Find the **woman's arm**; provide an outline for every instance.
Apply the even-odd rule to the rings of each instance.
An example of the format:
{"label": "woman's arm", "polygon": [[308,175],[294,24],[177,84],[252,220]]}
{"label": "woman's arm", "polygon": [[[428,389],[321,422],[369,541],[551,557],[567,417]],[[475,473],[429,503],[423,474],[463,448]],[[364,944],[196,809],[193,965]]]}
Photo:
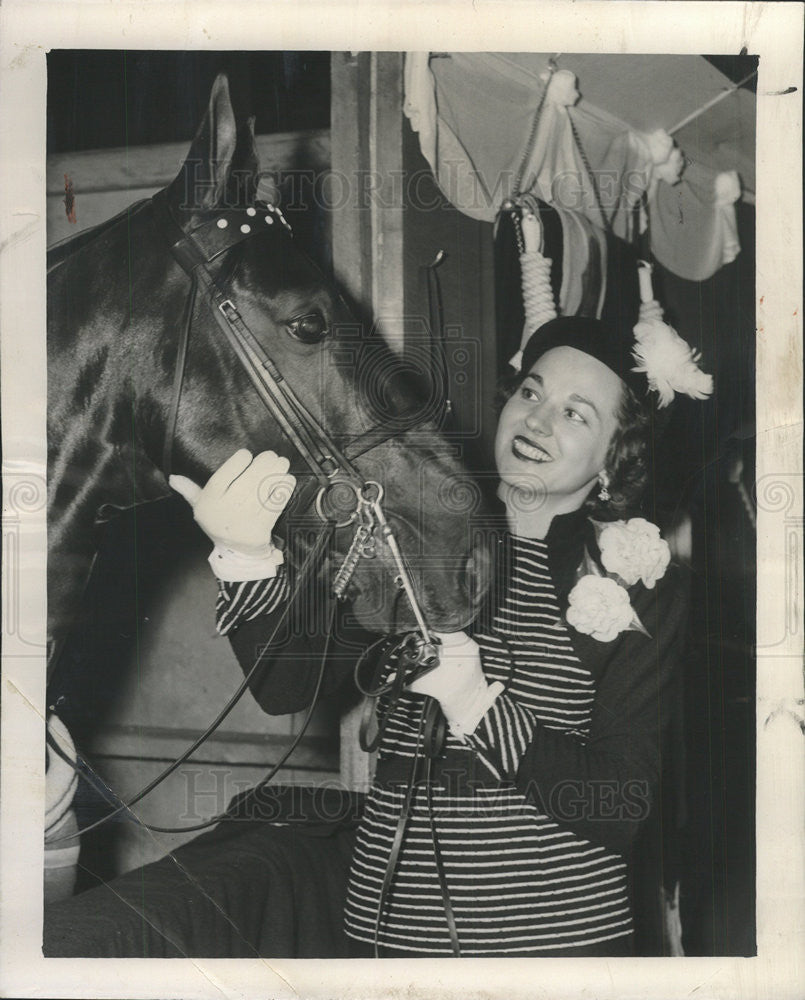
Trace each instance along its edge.
{"label": "woman's arm", "polygon": [[216,602],[216,631],[222,635],[227,635],[245,622],[264,615],[268,615],[280,608],[288,598],[289,589],[287,575],[283,568],[270,578],[240,581],[228,581],[218,578],[218,594]]}
{"label": "woman's arm", "polygon": [[241,448],[215,471],[203,488],[185,477],[172,475],[169,484],[190,503],[195,521],[215,545],[209,561],[220,583],[216,611],[218,631],[228,635],[255,697],[269,714],[284,714],[305,708],[311,700],[325,653],[327,661],[321,690],[327,695],[339,686],[357,656],[352,639],[351,659],[345,659],[344,643],[337,634],[328,651],[326,644],[330,621],[329,612],[315,603],[316,587],[307,588],[296,599],[293,576],[285,566],[283,553],[274,545],[272,530],[296,486],[287,459],[269,450],[253,457],[249,451]]}
{"label": "woman's arm", "polygon": [[639,585],[630,591],[633,607],[652,638],[635,631],[625,632],[607,645],[574,632],[574,645],[582,663],[601,664],[595,671],[596,693],[588,738],[548,728],[539,722],[532,711],[517,703],[509,694],[501,694],[468,740],[482,757],[490,760],[504,778],[514,781],[522,793],[543,811],[590,839],[624,854],[648,812],[661,769],[663,737],[670,722],[673,701],[671,690],[684,647],[686,628],[686,590],[677,570],[671,568],[652,591]]}
{"label": "woman's arm", "polygon": [[[301,711],[309,705],[314,693],[326,645],[327,616],[325,608],[312,606],[310,591],[291,601],[294,589],[293,571],[282,568],[276,580],[261,581],[263,587],[256,590],[241,607],[240,615],[231,606],[228,595],[235,596],[231,585],[219,585],[219,596],[216,610],[218,621],[226,623],[226,632],[234,652],[245,674],[251,673],[249,686],[255,698],[267,714],[278,715]],[[335,618],[320,696],[330,696],[340,689],[351,676],[358,656],[371,637],[344,627],[341,616]],[[266,606],[255,615],[250,615],[248,608]]]}

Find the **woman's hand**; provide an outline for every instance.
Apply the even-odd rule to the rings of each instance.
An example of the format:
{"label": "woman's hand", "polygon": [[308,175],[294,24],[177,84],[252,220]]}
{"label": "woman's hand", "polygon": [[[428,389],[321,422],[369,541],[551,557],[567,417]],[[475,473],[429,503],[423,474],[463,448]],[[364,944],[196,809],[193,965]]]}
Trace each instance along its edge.
{"label": "woman's hand", "polygon": [[211,477],[203,488],[186,477],[171,475],[168,482],[192,507],[195,520],[217,548],[252,558],[262,558],[274,551],[271,534],[276,522],[290,499],[296,484],[296,478],[288,473],[289,461],[272,451],[265,451],[253,457],[247,449],[241,449],[232,455]]}
{"label": "woman's hand", "polygon": [[473,731],[502,688],[500,684],[489,685],[483,672],[478,644],[463,632],[451,633],[433,633],[442,642],[439,650],[440,660],[439,665],[410,684],[408,688],[411,692],[427,695],[438,700],[452,731],[459,736]]}

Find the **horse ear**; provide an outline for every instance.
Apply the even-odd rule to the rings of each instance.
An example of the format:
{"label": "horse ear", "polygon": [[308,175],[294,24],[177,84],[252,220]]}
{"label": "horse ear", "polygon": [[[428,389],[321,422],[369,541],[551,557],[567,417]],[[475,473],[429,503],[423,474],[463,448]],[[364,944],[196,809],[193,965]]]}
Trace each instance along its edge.
{"label": "horse ear", "polygon": [[252,116],[238,128],[236,145],[230,168],[227,189],[227,205],[250,206],[256,197],[259,179],[259,162],[254,133],[255,118]]}
{"label": "horse ear", "polygon": [[239,144],[238,132],[230,98],[228,80],[225,74],[219,73],[213,84],[207,110],[195,136],[182,168],[167,190],[169,200],[176,209],[188,211],[212,210],[227,204],[233,164]]}

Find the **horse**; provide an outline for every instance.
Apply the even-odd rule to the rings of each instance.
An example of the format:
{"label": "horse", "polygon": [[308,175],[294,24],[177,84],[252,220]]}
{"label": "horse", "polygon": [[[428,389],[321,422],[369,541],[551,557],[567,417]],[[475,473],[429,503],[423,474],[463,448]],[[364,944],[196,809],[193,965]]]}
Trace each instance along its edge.
{"label": "horse", "polygon": [[[238,448],[287,454],[300,486],[295,508],[275,528],[286,543],[295,523],[328,521],[334,533],[322,570],[331,577],[342,567],[342,591],[360,625],[375,634],[428,624],[447,632],[465,627],[472,619],[489,581],[489,556],[468,532],[468,511],[478,509],[478,492],[415,388],[401,376],[398,356],[356,322],[337,290],[295,243],[280,209],[256,199],[261,178],[252,120],[237,123],[223,74],[213,84],[207,109],[177,177],[154,198],[132,205],[115,218],[52,248],[48,256],[48,637],[55,647],[76,619],[97,548],[97,523],[110,513],[169,496],[168,472],[176,472],[202,483]],[[399,600],[401,561],[392,544],[356,547],[355,515],[376,510],[401,551],[412,582],[407,602]],[[269,387],[252,378],[221,316],[247,329],[262,368],[275,372]],[[292,418],[300,412],[312,421],[314,444],[324,435],[326,445],[311,476],[310,442]],[[296,408],[266,411],[263,402],[279,385],[292,394]],[[200,268],[182,258],[189,245],[204,258]]]}

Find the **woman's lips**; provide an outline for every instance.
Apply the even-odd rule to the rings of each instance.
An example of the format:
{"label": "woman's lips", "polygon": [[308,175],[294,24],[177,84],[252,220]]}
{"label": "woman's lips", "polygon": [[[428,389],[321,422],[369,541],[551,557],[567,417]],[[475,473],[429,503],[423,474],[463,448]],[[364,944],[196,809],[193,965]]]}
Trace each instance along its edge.
{"label": "woman's lips", "polygon": [[551,456],[542,447],[523,437],[518,435],[512,440],[512,451],[515,456],[520,459],[541,464],[551,460]]}

